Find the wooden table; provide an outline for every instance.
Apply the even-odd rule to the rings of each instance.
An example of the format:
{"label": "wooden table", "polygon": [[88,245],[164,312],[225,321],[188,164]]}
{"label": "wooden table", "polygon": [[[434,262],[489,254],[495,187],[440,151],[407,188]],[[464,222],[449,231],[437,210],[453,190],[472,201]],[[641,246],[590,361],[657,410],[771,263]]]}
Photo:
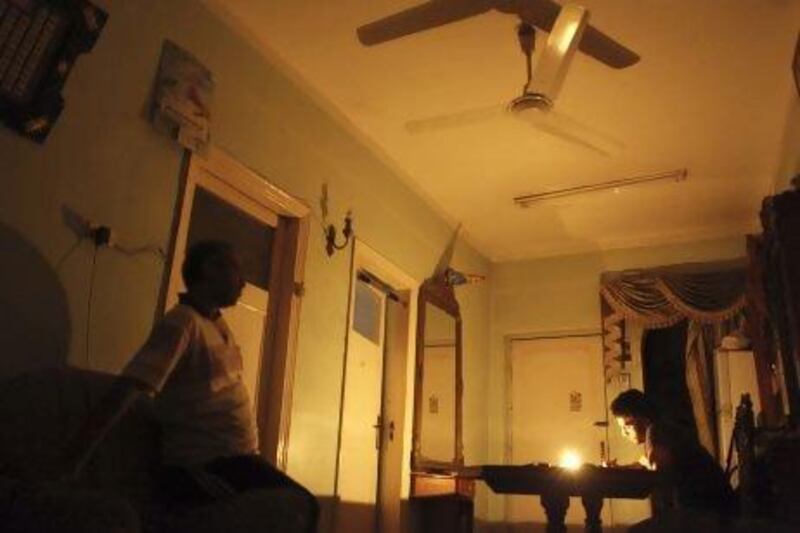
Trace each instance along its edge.
{"label": "wooden table", "polygon": [[465,468],[459,473],[463,477],[471,477],[482,480],[496,493],[503,494],[530,495],[538,495],[547,516],[547,533],[562,533],[566,532],[565,519],[570,496],[581,497],[586,514],[585,530],[592,533],[602,532],[601,512],[604,498],[618,498],[641,499],[647,498],[657,483],[657,472],[639,469],[604,467],[585,465],[574,471],[560,467],[543,464],[529,465],[487,465]]}

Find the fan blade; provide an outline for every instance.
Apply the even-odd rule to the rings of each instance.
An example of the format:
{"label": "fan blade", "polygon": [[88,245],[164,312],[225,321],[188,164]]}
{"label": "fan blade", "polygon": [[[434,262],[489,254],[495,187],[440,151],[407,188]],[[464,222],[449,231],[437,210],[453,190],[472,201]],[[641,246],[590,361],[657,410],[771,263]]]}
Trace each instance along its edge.
{"label": "fan blade", "polygon": [[614,40],[594,27],[590,25],[585,28],[581,41],[579,43],[579,49],[586,54],[611,67],[617,69],[623,69],[635,64],[641,59],[638,54]]}
{"label": "fan blade", "polygon": [[359,41],[364,45],[369,46],[378,44],[401,37],[445,25],[489,11],[493,6],[493,2],[489,0],[432,0],[427,2],[361,26],[357,30]]}
{"label": "fan blade", "polygon": [[555,101],[574,55],[583,30],[587,23],[589,15],[585,8],[575,5],[566,5],[561,10],[547,39],[546,45],[534,68],[529,88],[532,92],[546,95],[551,101]]}
{"label": "fan blade", "polygon": [[551,31],[561,9],[561,5],[552,0],[502,0],[497,4],[497,9],[504,13],[516,15],[522,20],[547,32]]}
{"label": "fan blade", "polygon": [[623,143],[607,134],[551,109],[547,111],[532,108],[522,112],[509,112],[506,106],[496,105],[472,109],[456,113],[409,121],[404,125],[411,134],[422,134],[477,125],[492,120],[519,120],[543,132],[575,145],[585,148],[605,156],[609,156],[622,151],[625,147]]}
{"label": "fan blade", "polygon": [[[640,60],[640,56],[591,25],[587,25],[578,46],[581,51],[612,68],[620,69],[632,66]],[[501,0],[498,4],[497,9],[503,12],[518,15],[522,20],[547,32],[551,31],[562,7],[552,0]]]}
{"label": "fan blade", "polygon": [[531,109],[524,112],[512,114],[517,118],[524,121],[543,132],[575,145],[585,148],[607,157],[619,152],[625,148],[623,143],[608,134],[591,127],[554,110],[546,111]]}
{"label": "fan blade", "polygon": [[505,116],[505,106],[499,105],[489,106],[471,109],[455,113],[408,121],[405,125],[408,133],[417,134],[462,127],[469,126]]}

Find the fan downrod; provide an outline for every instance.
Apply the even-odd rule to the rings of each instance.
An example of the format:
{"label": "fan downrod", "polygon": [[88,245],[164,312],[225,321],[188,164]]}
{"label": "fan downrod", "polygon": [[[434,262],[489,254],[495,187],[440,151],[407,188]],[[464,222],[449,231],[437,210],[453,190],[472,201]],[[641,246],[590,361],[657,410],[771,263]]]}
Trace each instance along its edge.
{"label": "fan downrod", "polygon": [[532,57],[535,46],[536,31],[534,27],[526,22],[521,22],[517,27],[517,34],[520,47],[526,58],[527,74],[526,82],[523,88],[522,95],[511,101],[508,106],[508,110],[514,113],[521,113],[531,109],[543,111],[547,111],[553,106],[553,102],[550,98],[543,94],[529,90],[532,78]]}
{"label": "fan downrod", "polygon": [[520,22],[517,27],[517,34],[520,47],[522,51],[526,56],[530,56],[532,54],[535,47],[535,35],[536,31],[533,26],[525,22]]}
{"label": "fan downrod", "polygon": [[519,46],[525,56],[525,66],[527,67],[528,75],[522,88],[522,95],[515,98],[508,105],[508,110],[514,113],[520,113],[532,109],[536,109],[540,111],[546,111],[553,107],[553,101],[545,95],[531,90],[531,80],[533,76],[533,51],[536,46],[536,28],[522,20],[517,26],[517,37],[519,40]]}

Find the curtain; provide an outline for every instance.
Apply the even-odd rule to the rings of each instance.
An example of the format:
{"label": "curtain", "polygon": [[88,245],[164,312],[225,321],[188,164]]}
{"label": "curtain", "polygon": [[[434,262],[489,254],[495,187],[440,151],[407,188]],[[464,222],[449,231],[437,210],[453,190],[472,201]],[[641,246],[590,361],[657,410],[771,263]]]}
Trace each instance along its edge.
{"label": "curtain", "polygon": [[671,327],[683,320],[688,321],[685,356],[686,364],[686,383],[690,396],[699,439],[704,446],[715,456],[717,451],[713,389],[713,351],[723,336],[727,334],[738,324],[746,303],[745,291],[746,269],[742,262],[681,265],[644,270],[604,273],[601,277],[601,301],[605,364],[607,372],[612,375],[622,370],[624,363],[630,359],[624,337],[625,323],[636,324],[646,329],[657,329]]}
{"label": "curtain", "polygon": [[648,396],[663,418],[678,426],[683,427],[697,438],[697,432],[693,406],[686,380],[686,352],[688,328],[688,322],[684,320],[668,328],[642,330],[641,346],[643,381]]}

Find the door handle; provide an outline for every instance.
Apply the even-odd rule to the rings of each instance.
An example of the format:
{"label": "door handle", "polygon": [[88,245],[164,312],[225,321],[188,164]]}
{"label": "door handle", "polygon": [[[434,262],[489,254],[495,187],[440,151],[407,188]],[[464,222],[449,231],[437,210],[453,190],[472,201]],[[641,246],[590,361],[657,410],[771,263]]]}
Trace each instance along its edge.
{"label": "door handle", "polygon": [[389,421],[388,427],[385,428],[380,415],[376,418],[376,423],[372,426],[376,432],[376,449],[380,450],[380,447],[384,429],[388,429],[388,440],[393,442],[395,431],[395,424],[393,420]]}

